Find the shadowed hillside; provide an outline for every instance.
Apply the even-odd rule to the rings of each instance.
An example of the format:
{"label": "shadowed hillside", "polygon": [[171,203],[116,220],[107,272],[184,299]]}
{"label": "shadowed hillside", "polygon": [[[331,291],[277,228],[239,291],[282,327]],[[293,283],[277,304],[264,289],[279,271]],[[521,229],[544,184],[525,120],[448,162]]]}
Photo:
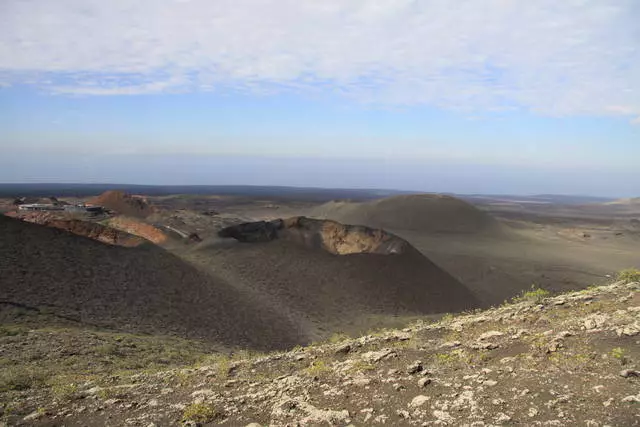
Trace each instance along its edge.
{"label": "shadowed hillside", "polygon": [[[323,330],[353,330],[351,325],[356,323],[365,328],[371,327],[370,315],[404,316],[450,312],[476,307],[479,303],[468,289],[400,238],[378,230],[347,226],[329,221],[320,221],[303,218],[246,224],[222,230],[220,234],[253,243],[242,243],[232,239],[204,242],[188,256],[194,263],[215,271],[228,281],[261,296],[261,300],[271,303],[275,310],[286,313],[313,333],[319,333]],[[233,235],[234,230],[240,234]]]}
{"label": "shadowed hillside", "polygon": [[409,230],[418,232],[441,233],[473,233],[497,231],[501,228],[496,221],[488,214],[483,212],[466,202],[450,196],[433,194],[421,194],[419,195],[404,195],[392,197],[361,203],[337,201],[330,202],[314,208],[307,214],[312,217],[335,220],[343,223],[363,225],[374,228],[380,228],[394,230]]}
{"label": "shadowed hillside", "polygon": [[204,274],[167,251],[150,244],[129,248],[108,245],[56,229],[0,216],[0,299],[3,318],[11,317],[11,306],[39,308],[46,307],[48,313],[75,319],[82,324],[90,324],[120,330],[179,335],[184,337],[201,338],[226,345],[260,348],[286,348],[307,340],[297,332],[296,327],[283,319],[277,312],[266,310],[224,282]]}

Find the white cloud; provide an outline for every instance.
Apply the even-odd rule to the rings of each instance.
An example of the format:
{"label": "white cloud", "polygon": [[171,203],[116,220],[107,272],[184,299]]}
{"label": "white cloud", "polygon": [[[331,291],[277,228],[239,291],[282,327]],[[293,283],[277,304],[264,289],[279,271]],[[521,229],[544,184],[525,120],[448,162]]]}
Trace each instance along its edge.
{"label": "white cloud", "polygon": [[331,91],[364,102],[385,105],[425,104],[443,108],[476,111],[522,108],[546,115],[640,115],[640,3],[635,0],[542,0],[526,2],[510,0],[483,0],[460,2],[437,0],[201,0],[181,1],[159,0],[2,0],[0,10],[0,81],[13,84],[31,84],[56,93],[95,95],[156,93],[190,91],[235,90],[264,93],[287,91],[316,94]]}

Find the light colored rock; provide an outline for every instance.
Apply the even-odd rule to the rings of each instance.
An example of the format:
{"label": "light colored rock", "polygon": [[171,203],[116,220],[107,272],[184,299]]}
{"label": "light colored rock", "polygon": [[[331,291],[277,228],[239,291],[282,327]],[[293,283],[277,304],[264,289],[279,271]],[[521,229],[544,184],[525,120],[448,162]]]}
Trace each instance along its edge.
{"label": "light colored rock", "polygon": [[498,384],[498,382],[494,380],[484,380],[482,384],[486,386],[492,387]]}
{"label": "light colored rock", "polygon": [[546,352],[547,353],[552,353],[557,351],[565,345],[562,342],[562,341],[556,339],[556,340],[551,341],[547,347]]}
{"label": "light colored rock", "polygon": [[411,375],[419,372],[423,370],[423,368],[422,361],[418,360],[416,360],[406,368],[406,372]]}
{"label": "light colored rock", "polygon": [[38,411],[34,411],[23,418],[23,421],[34,421],[42,417],[43,415],[42,413]]}
{"label": "light colored rock", "polygon": [[335,352],[337,354],[346,354],[350,352],[351,350],[351,345],[347,343],[346,343],[336,347]]}
{"label": "light colored rock", "polygon": [[275,418],[287,418],[291,412],[299,412],[305,416],[299,420],[301,425],[313,425],[328,424],[333,425],[340,424],[345,425],[351,422],[348,410],[341,410],[319,409],[307,402],[298,399],[294,399],[284,396],[281,400],[275,403],[272,408],[271,415]]}
{"label": "light colored rock", "polygon": [[507,423],[511,421],[511,417],[501,412],[497,414],[494,419],[496,423],[500,424],[505,423]]}
{"label": "light colored rock", "polygon": [[489,331],[482,334],[478,337],[478,340],[485,340],[497,337],[500,337],[504,335],[505,334],[501,332],[496,330],[491,330],[493,331]]}
{"label": "light colored rock", "polygon": [[430,397],[425,395],[417,395],[419,396],[415,396],[409,404],[408,406],[411,408],[415,408],[419,407],[423,405],[428,401],[430,400]]}
{"label": "light colored rock", "polygon": [[372,383],[372,380],[368,378],[356,378],[353,380],[353,384],[357,386],[362,387],[369,385]]}
{"label": "light colored rock", "polygon": [[629,403],[640,403],[640,394],[636,395],[629,395],[622,399],[622,402]]}
{"label": "light colored rock", "polygon": [[438,347],[441,349],[455,348],[461,346],[461,342],[459,341],[447,341],[449,342],[445,342]]}
{"label": "light colored rock", "polygon": [[216,394],[215,393],[212,389],[199,389],[201,390],[197,390],[191,393],[191,397],[195,398],[200,396],[209,397],[210,397]]}
{"label": "light colored rock", "polygon": [[635,324],[625,326],[620,328],[616,328],[616,333],[619,337],[624,336],[635,336],[639,334],[640,334],[640,324],[638,323],[633,323]]}
{"label": "light colored rock", "polygon": [[405,419],[409,419],[410,417],[410,415],[408,411],[406,410],[397,410],[396,412],[399,417]]}
{"label": "light colored rock", "polygon": [[372,418],[374,410],[373,408],[365,408],[361,410],[360,411],[360,412],[365,414],[365,416],[363,422],[366,423]]}
{"label": "light colored rock", "polygon": [[588,318],[584,321],[584,325],[585,329],[590,330],[601,328],[605,325],[608,319],[609,318],[605,315],[601,314],[594,314]]}
{"label": "light colored rock", "polygon": [[377,423],[381,424],[385,424],[389,417],[388,416],[384,414],[380,414],[374,418],[374,422]]}
{"label": "light colored rock", "polygon": [[422,388],[426,386],[427,385],[428,385],[433,381],[429,378],[420,378],[422,379],[418,380],[418,386]]}
{"label": "light colored rock", "polygon": [[438,421],[446,423],[453,423],[455,420],[455,418],[451,416],[449,412],[444,411],[440,410],[434,410],[432,413],[433,415]]}
{"label": "light colored rock", "polygon": [[621,371],[620,371],[619,375],[625,378],[633,377],[637,377],[640,376],[640,371],[639,371],[632,369],[625,369]]}
{"label": "light colored rock", "polygon": [[512,339],[518,339],[525,335],[528,335],[529,333],[527,330],[521,329],[511,336]]}
{"label": "light colored rock", "polygon": [[403,332],[396,332],[391,335],[390,338],[393,339],[401,341],[405,341],[410,340],[412,336],[409,332],[405,331],[401,331]]}
{"label": "light colored rock", "polygon": [[393,349],[386,348],[379,351],[373,351],[361,354],[361,360],[367,361],[371,363],[376,363],[384,359],[392,358],[393,357],[397,357],[397,353]]}
{"label": "light colored rock", "polygon": [[486,350],[492,350],[500,347],[497,343],[481,341],[479,341],[471,344],[471,348],[474,349],[479,350],[483,349]]}

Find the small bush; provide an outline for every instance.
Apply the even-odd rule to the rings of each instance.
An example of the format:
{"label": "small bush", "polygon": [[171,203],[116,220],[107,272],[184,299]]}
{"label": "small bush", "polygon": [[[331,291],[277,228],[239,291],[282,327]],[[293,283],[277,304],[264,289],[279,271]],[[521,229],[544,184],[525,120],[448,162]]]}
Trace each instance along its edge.
{"label": "small bush", "polygon": [[218,376],[223,379],[228,377],[231,370],[231,362],[228,356],[222,354],[216,364],[216,368]]}
{"label": "small bush", "polygon": [[459,350],[454,350],[449,353],[440,353],[433,355],[435,362],[446,365],[451,365],[460,362],[463,357],[463,351],[458,349]]}
{"label": "small bush", "polygon": [[343,333],[335,333],[328,338],[329,343],[335,344],[349,339],[349,336]]}
{"label": "small bush", "polygon": [[5,367],[0,372],[0,392],[14,390],[25,390],[41,386],[45,379],[45,373],[32,369],[27,369],[16,367]]}
{"label": "small bush", "polygon": [[640,282],[640,270],[633,268],[629,268],[631,269],[626,269],[619,272],[617,278],[619,281],[623,281],[628,283],[635,282]]}
{"label": "small bush", "polygon": [[212,406],[208,404],[204,403],[195,403],[186,407],[183,414],[183,421],[192,421],[198,423],[209,423],[215,421],[221,414]]}
{"label": "small bush", "polygon": [[304,372],[308,375],[312,377],[316,377],[321,375],[329,371],[330,368],[328,367],[324,361],[318,360],[313,362],[312,363],[308,368],[306,368]]}
{"label": "small bush", "polygon": [[455,317],[454,314],[450,313],[445,313],[439,320],[440,322],[445,324],[453,321]]}
{"label": "small bush", "polygon": [[550,292],[544,289],[540,288],[539,289],[534,283],[528,291],[524,291],[518,296],[513,299],[513,303],[528,301],[538,303],[542,302],[543,299],[550,296]]}
{"label": "small bush", "polygon": [[105,344],[97,346],[95,348],[96,353],[103,356],[117,356],[121,355],[121,354],[117,345],[111,344]]}
{"label": "small bush", "polygon": [[19,335],[20,332],[14,329],[5,327],[4,326],[0,326],[0,336],[14,336]]}
{"label": "small bush", "polygon": [[620,363],[624,365],[627,361],[626,352],[623,348],[619,347],[618,347],[611,349],[610,355],[614,358],[620,361]]}
{"label": "small bush", "polygon": [[363,360],[359,360],[354,362],[352,366],[349,368],[349,372],[352,373],[361,372],[372,371],[376,369],[375,365],[369,362],[361,361]]}
{"label": "small bush", "polygon": [[51,390],[53,395],[58,399],[63,400],[70,400],[74,399],[78,391],[78,386],[73,383],[69,383],[65,384],[63,383],[59,383],[52,386]]}

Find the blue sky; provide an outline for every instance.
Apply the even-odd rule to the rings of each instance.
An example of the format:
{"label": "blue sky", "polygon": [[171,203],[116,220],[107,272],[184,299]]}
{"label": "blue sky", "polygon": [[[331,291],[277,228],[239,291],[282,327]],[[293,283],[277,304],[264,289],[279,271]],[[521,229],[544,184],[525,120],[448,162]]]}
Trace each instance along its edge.
{"label": "blue sky", "polygon": [[4,0],[0,6],[0,182],[98,182],[164,184],[251,184],[388,188],[469,193],[573,193],[618,196],[640,195],[640,3],[630,0],[516,2],[507,0],[464,2],[389,0],[320,1],[254,0],[154,0],[101,2],[92,0]]}

